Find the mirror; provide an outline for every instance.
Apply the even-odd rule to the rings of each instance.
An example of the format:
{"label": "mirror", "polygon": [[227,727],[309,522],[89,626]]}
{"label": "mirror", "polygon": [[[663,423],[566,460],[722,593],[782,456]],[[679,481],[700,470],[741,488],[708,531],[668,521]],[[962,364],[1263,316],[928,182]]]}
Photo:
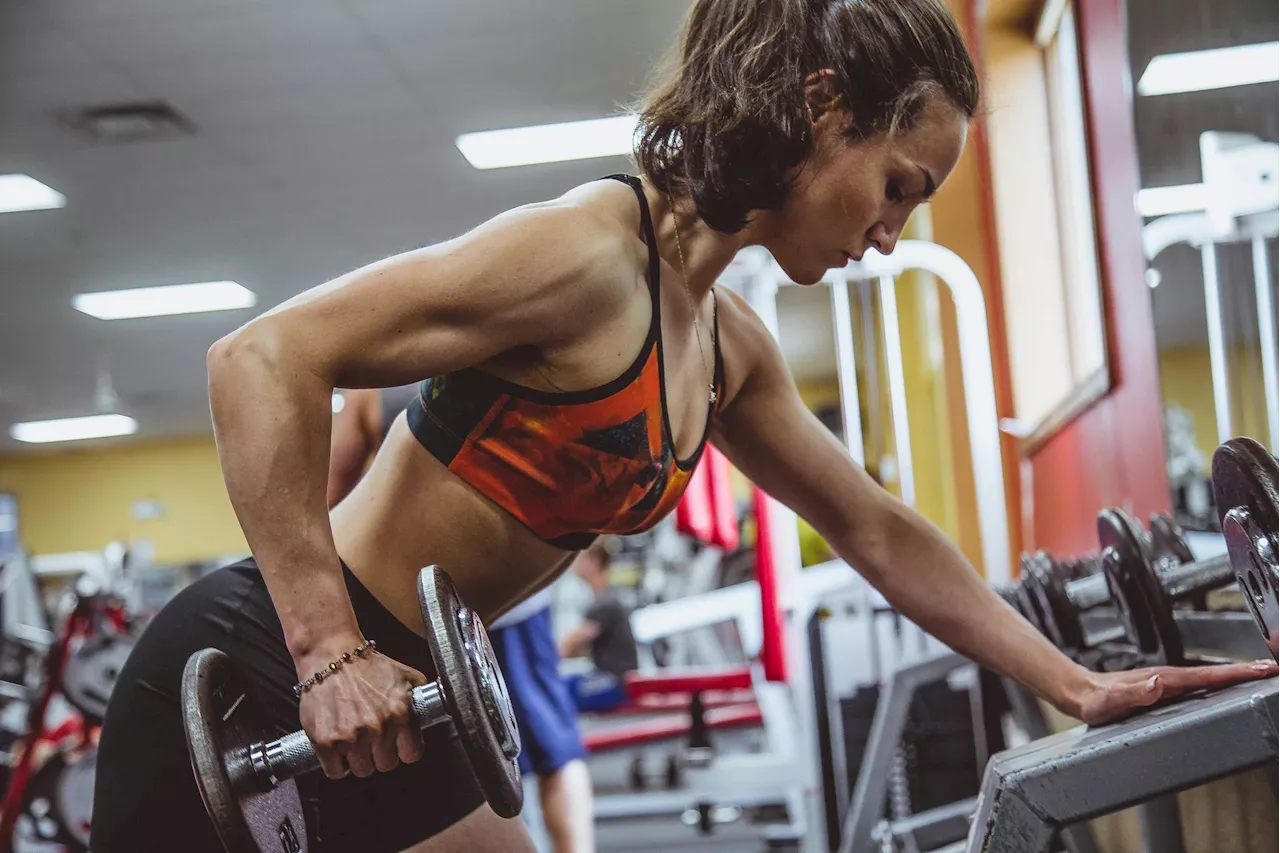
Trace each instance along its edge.
{"label": "mirror", "polygon": [[1277,451],[1277,203],[1277,7],[1273,0],[1128,0],[1130,45],[1141,188],[1135,204],[1143,220],[1143,243],[1155,325],[1164,413],[1166,456],[1176,518],[1189,529],[1214,529],[1217,524],[1208,477],[1214,448],[1231,436],[1248,435]]}

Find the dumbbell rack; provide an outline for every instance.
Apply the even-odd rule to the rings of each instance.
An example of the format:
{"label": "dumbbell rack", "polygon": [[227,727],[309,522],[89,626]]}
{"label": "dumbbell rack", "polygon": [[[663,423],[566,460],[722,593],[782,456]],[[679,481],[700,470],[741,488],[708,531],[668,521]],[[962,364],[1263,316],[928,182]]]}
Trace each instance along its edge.
{"label": "dumbbell rack", "polygon": [[1065,827],[1263,765],[1275,765],[1277,758],[1277,678],[1242,684],[1208,696],[1153,710],[1120,724],[1097,728],[1081,727],[1001,753],[988,764],[966,850],[970,853],[1049,853],[1052,838]]}
{"label": "dumbbell rack", "polygon": [[[988,763],[967,848],[970,853],[1043,853],[1058,830],[1132,806],[1144,806],[1143,834],[1147,836],[1147,849],[1164,851],[1172,848],[1157,842],[1179,828],[1159,824],[1165,812],[1155,807],[1163,796],[1274,761],[1280,754],[1280,680],[1237,686],[1206,698],[1192,699],[1152,711],[1118,725],[1089,729],[1082,726],[999,754]],[[1267,647],[1248,613],[1179,611],[1173,615],[1186,648],[1218,656],[1267,658]],[[1011,684],[1010,699],[1018,699],[1019,688]],[[1168,820],[1176,825],[1176,812]]]}

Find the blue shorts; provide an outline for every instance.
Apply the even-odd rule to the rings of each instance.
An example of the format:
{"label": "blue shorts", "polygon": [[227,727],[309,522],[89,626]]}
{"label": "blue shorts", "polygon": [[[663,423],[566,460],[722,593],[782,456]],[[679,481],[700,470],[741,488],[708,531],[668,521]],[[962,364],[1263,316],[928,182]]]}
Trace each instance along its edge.
{"label": "blue shorts", "polygon": [[571,761],[585,758],[586,752],[578,730],[576,703],[558,669],[559,656],[552,629],[550,609],[544,608],[523,621],[492,631],[489,638],[505,679],[522,741],[519,763],[522,773],[549,776]]}
{"label": "blue shorts", "polygon": [[598,670],[571,675],[566,679],[572,696],[579,711],[585,713],[593,713],[611,711],[625,704],[629,699],[620,680],[612,674]]}

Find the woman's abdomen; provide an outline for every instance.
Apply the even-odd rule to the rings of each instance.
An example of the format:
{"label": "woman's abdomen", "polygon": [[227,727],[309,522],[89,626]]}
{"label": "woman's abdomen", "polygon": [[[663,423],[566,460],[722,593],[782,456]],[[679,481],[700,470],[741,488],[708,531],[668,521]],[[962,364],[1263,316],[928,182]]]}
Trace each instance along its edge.
{"label": "woman's abdomen", "polygon": [[464,602],[486,621],[543,582],[566,562],[567,553],[542,541],[524,525],[471,488],[416,442],[401,416],[395,424],[362,482],[331,514],[337,552],[381,602],[414,630],[422,631],[417,611],[416,575],[425,565],[438,565],[450,574]]}

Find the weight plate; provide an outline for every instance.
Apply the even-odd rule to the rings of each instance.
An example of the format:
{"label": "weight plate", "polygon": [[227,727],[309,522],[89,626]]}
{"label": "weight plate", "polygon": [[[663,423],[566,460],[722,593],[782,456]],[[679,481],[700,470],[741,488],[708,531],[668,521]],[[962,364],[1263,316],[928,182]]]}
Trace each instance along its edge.
{"label": "weight plate", "polygon": [[267,792],[251,792],[237,797],[233,790],[227,764],[227,755],[241,755],[248,746],[269,736],[273,730],[261,712],[249,684],[229,656],[216,649],[206,649],[191,655],[183,671],[181,704],[192,766],[202,799],[224,847],[232,853],[270,851],[284,853],[305,853],[308,847],[304,815],[296,783],[290,778]]}
{"label": "weight plate", "polygon": [[1030,588],[1044,617],[1047,636],[1062,650],[1080,650],[1084,645],[1084,633],[1077,610],[1066,594],[1063,575],[1047,552],[1039,551],[1028,562],[1028,568],[1031,574],[1029,579],[1033,581]]}
{"label": "weight plate", "polygon": [[1036,582],[1032,575],[1034,571],[1030,568],[1031,556],[1024,555],[1021,560],[1021,567],[1020,578],[1014,590],[1015,606],[1027,621],[1045,636],[1049,638],[1049,631],[1045,624],[1045,619],[1040,607],[1037,596],[1032,593],[1032,588]]}
{"label": "weight plate", "polygon": [[1067,597],[1065,585],[1075,572],[1070,568],[1059,565],[1045,552],[1040,563],[1049,582],[1045,589],[1049,599],[1049,605],[1054,613],[1058,631],[1066,648],[1072,650],[1082,649],[1085,645],[1085,636],[1079,608]]}
{"label": "weight plate", "polygon": [[520,813],[523,803],[523,786],[517,760],[520,750],[520,740],[506,685],[483,626],[474,613],[463,605],[449,576],[437,566],[428,566],[419,573],[419,602],[436,670],[450,716],[461,734],[464,747],[489,805],[500,817],[511,818]]}
{"label": "weight plate", "polygon": [[1276,581],[1277,528],[1280,523],[1280,512],[1277,507],[1278,474],[1276,457],[1257,441],[1247,438],[1234,438],[1219,447],[1213,457],[1213,488],[1232,564],[1249,608],[1273,655],[1277,654],[1276,623],[1277,614]]}
{"label": "weight plate", "polygon": [[1150,539],[1152,555],[1156,561],[1168,560],[1180,564],[1194,562],[1195,559],[1186,540],[1183,530],[1172,518],[1162,514],[1152,514],[1149,519]]}
{"label": "weight plate", "polygon": [[1103,570],[1111,597],[1130,640],[1139,652],[1161,663],[1179,665],[1185,661],[1181,635],[1174,620],[1170,601],[1165,594],[1149,552],[1145,533],[1137,522],[1121,510],[1108,509],[1099,514],[1097,525],[1099,540],[1103,550]]}
{"label": "weight plate", "polygon": [[135,638],[126,634],[103,634],[89,638],[67,658],[62,678],[62,692],[67,699],[85,718],[90,725],[99,725],[104,718],[111,692],[122,668],[135,643]]}
{"label": "weight plate", "polygon": [[[10,844],[12,853],[88,853],[89,820],[91,807],[94,749],[77,756],[74,752],[65,750],[52,753],[31,777],[24,792]],[[83,799],[83,790],[79,795],[67,790],[69,777],[73,777],[71,788],[82,788],[87,774],[89,784],[88,801]]]}
{"label": "weight plate", "polygon": [[59,822],[76,841],[87,848],[89,844],[96,763],[96,747],[82,753],[67,764],[59,780],[55,803]]}
{"label": "weight plate", "polygon": [[1273,656],[1278,658],[1280,610],[1278,601],[1277,556],[1276,542],[1272,535],[1260,528],[1246,508],[1239,507],[1229,511],[1223,521],[1223,531],[1231,561],[1243,596],[1264,640]]}
{"label": "weight plate", "polygon": [[1280,524],[1280,513],[1277,509],[1277,459],[1256,441],[1248,438],[1234,438],[1221,445],[1213,454],[1213,489],[1220,521],[1232,508],[1246,507],[1255,523],[1264,531],[1274,532]]}

